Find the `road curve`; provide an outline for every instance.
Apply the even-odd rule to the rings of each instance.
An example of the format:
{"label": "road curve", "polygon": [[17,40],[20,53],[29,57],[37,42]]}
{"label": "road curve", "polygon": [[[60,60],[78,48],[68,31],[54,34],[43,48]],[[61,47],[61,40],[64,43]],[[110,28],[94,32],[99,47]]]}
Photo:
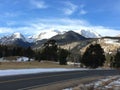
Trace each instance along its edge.
{"label": "road curve", "polygon": [[60,72],[48,73],[44,73],[40,74],[42,73],[34,74],[22,75],[10,76],[0,77],[0,90],[26,90],[31,87],[33,87],[37,85],[42,86],[46,85],[50,83],[53,83],[58,81],[62,81],[66,80],[79,78],[93,76],[93,77],[98,76],[106,76],[119,75],[120,73],[120,71],[118,70],[88,70],[80,71],[76,70],[78,71],[74,71]]}

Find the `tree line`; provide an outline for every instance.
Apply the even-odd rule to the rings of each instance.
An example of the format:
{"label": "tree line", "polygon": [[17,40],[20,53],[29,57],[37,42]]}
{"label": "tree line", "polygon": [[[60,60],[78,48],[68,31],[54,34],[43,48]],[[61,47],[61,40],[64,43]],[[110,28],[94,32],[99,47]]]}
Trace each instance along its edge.
{"label": "tree line", "polygon": [[70,52],[64,49],[62,49],[59,47],[58,46],[55,40],[49,40],[41,47],[43,48],[33,50],[31,47],[24,48],[22,47],[12,46],[0,45],[0,57],[16,56],[25,56],[29,58],[29,59],[32,58],[33,58],[38,61],[44,60],[55,61],[60,63],[60,65],[65,65],[67,64],[67,60],[66,59],[69,53]]}
{"label": "tree line", "polygon": [[[86,50],[83,55],[71,53],[70,51],[60,48],[58,44],[57,44],[55,40],[48,40],[47,42],[43,44],[43,46],[39,49],[34,49],[34,51],[31,47],[23,48],[24,47],[10,46],[0,45],[0,57],[17,56],[25,56],[29,58],[33,58],[38,61],[44,60],[55,61],[55,62],[59,62],[60,65],[66,65],[69,60],[73,61],[73,63],[76,59],[77,61],[75,62],[80,62],[82,66],[84,66],[90,68],[95,68],[104,66],[104,65],[106,61],[106,57],[104,51],[101,47],[100,44],[91,44]],[[110,66],[111,67],[119,68],[120,66],[120,51],[118,50],[116,54],[113,56],[111,56],[110,63],[109,62]]]}
{"label": "tree line", "polygon": [[13,56],[25,56],[30,58],[34,57],[34,52],[31,48],[31,47],[24,48],[22,47],[12,46],[0,45],[0,57],[4,57]]}

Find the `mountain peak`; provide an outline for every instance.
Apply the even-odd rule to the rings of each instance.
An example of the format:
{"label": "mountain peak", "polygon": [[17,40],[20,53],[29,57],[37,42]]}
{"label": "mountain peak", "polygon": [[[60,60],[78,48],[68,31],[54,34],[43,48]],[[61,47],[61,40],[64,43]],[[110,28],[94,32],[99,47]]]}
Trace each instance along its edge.
{"label": "mountain peak", "polygon": [[24,41],[25,42],[26,42],[26,38],[20,33],[18,32],[13,33],[10,37],[14,40],[15,39],[20,39]]}
{"label": "mountain peak", "polygon": [[0,44],[3,45],[15,45],[25,47],[29,46],[29,44],[26,39],[22,34],[17,32],[18,33],[14,33],[10,35],[2,37],[1,39],[0,37]]}
{"label": "mountain peak", "polygon": [[78,41],[85,40],[87,39],[83,36],[73,31],[68,31],[63,34],[60,34],[53,37],[50,39],[55,39],[56,41],[61,43],[62,42],[68,43],[69,42]]}
{"label": "mountain peak", "polygon": [[75,30],[75,32],[76,32],[83,36],[87,38],[100,38],[102,36],[93,30],[83,29],[80,30]]}
{"label": "mountain peak", "polygon": [[44,39],[48,39],[56,35],[60,34],[62,33],[58,30],[44,30],[46,31],[41,31],[40,34],[34,35],[30,37],[29,38],[29,39],[33,39],[33,42],[35,40],[36,41]]}
{"label": "mountain peak", "polygon": [[23,37],[23,35],[21,33],[17,32],[15,33],[13,33],[12,36],[14,36],[14,37],[19,39]]}

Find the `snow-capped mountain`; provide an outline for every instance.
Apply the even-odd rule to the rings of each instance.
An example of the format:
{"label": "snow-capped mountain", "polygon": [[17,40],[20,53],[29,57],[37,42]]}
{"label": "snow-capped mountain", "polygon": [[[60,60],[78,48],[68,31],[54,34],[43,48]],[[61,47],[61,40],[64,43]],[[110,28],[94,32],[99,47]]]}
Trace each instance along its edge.
{"label": "snow-capped mountain", "polygon": [[45,30],[47,31],[43,31],[40,33],[39,34],[28,37],[30,41],[36,41],[44,39],[48,39],[56,35],[61,34],[63,33],[57,30]]}
{"label": "snow-capped mountain", "polygon": [[54,39],[55,40],[59,43],[66,43],[70,42],[68,43],[72,42],[84,40],[85,40],[87,39],[83,36],[73,31],[67,31],[69,32],[65,32],[64,34],[61,34],[54,36],[51,38],[49,39]]}
{"label": "snow-capped mountain", "polygon": [[27,46],[28,44],[28,43],[25,37],[20,33],[14,33],[11,35],[5,36],[0,38],[0,44],[5,45],[14,45],[23,46]]}
{"label": "snow-capped mountain", "polygon": [[25,42],[27,42],[26,38],[20,33],[16,32],[18,33],[14,33],[9,37],[13,40],[20,39],[24,41]]}
{"label": "snow-capped mountain", "polygon": [[[31,41],[36,41],[44,39],[48,39],[56,35],[64,34],[64,33],[68,31],[69,30],[64,31],[56,30],[45,30],[47,31],[42,31],[42,32],[36,35],[30,36],[29,39]],[[86,30],[80,29],[82,30],[71,30],[69,31],[73,31],[80,34],[81,35],[87,38],[99,38],[102,36],[92,30]]]}
{"label": "snow-capped mountain", "polygon": [[[64,34],[58,34],[54,36],[49,39],[48,40],[52,39],[56,40],[56,41],[59,45],[63,45],[69,43],[75,42],[79,42],[88,40],[90,39],[86,38],[78,33],[77,33],[73,31],[66,31],[68,32],[64,32]],[[36,41],[33,47],[38,48],[40,48],[43,44],[47,42],[48,41],[46,39],[42,39],[44,40]]]}
{"label": "snow-capped mountain", "polygon": [[53,37],[58,35],[63,36],[65,35],[63,34],[67,35],[65,33],[69,32],[67,31],[71,31],[75,32],[80,35],[86,38],[98,38],[101,36],[95,32],[91,30],[68,30],[64,31],[58,30],[45,30],[47,31],[43,31],[36,35],[31,36],[28,38],[24,37],[22,34],[17,32],[18,33],[14,33],[11,35],[5,36],[0,38],[0,44],[5,45],[13,45],[26,46],[30,46],[32,44],[37,42],[38,41],[44,40],[45,39],[49,39]]}
{"label": "snow-capped mountain", "polygon": [[100,38],[102,36],[96,32],[92,30],[87,30],[83,29],[82,30],[78,30],[74,31],[76,32],[83,36],[87,38]]}

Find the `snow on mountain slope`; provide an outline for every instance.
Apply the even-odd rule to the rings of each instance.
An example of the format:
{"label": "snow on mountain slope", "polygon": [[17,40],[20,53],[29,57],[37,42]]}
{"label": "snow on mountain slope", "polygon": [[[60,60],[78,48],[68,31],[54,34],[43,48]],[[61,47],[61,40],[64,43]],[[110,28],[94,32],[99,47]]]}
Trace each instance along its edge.
{"label": "snow on mountain slope", "polygon": [[86,30],[80,29],[82,30],[63,30],[65,31],[61,30],[46,30],[42,31],[36,35],[31,36],[27,38],[24,37],[21,33],[17,32],[18,33],[14,33],[11,35],[2,37],[1,39],[0,37],[0,43],[7,43],[11,41],[13,42],[13,41],[17,40],[21,40],[25,42],[30,42],[28,43],[34,42],[39,40],[48,39],[59,34],[63,34],[69,31],[73,31],[87,38],[97,38],[101,37],[99,34],[91,30]]}
{"label": "snow on mountain slope", "polygon": [[116,45],[120,45],[120,43],[118,39],[104,39],[105,43],[108,44]]}
{"label": "snow on mountain slope", "polygon": [[48,39],[54,36],[62,33],[63,32],[61,32],[57,30],[45,30],[47,31],[43,31],[39,34],[28,37],[31,41],[36,41],[44,39]]}
{"label": "snow on mountain slope", "polygon": [[12,40],[16,39],[20,39],[24,41],[25,43],[27,41],[25,37],[20,33],[16,32],[18,33],[14,33],[10,36],[12,39]]}
{"label": "snow on mountain slope", "polygon": [[[48,39],[54,36],[59,34],[63,34],[67,32],[69,30],[64,31],[56,30],[45,30],[47,31],[43,31],[39,34],[31,36],[29,38],[30,41],[36,41],[44,39]],[[80,34],[81,35],[87,38],[97,38],[102,37],[100,35],[92,30],[86,30],[80,29],[82,30],[70,30]]]}
{"label": "snow on mountain slope", "polygon": [[96,32],[92,30],[85,30],[81,29],[83,30],[79,30],[75,31],[77,32],[83,36],[87,38],[100,38],[102,36]]}
{"label": "snow on mountain slope", "polygon": [[11,35],[5,36],[0,38],[0,44],[6,45],[11,44],[15,44],[13,43],[18,42],[18,40],[25,42],[27,42],[26,38],[20,33],[16,32],[18,33],[14,33]]}

